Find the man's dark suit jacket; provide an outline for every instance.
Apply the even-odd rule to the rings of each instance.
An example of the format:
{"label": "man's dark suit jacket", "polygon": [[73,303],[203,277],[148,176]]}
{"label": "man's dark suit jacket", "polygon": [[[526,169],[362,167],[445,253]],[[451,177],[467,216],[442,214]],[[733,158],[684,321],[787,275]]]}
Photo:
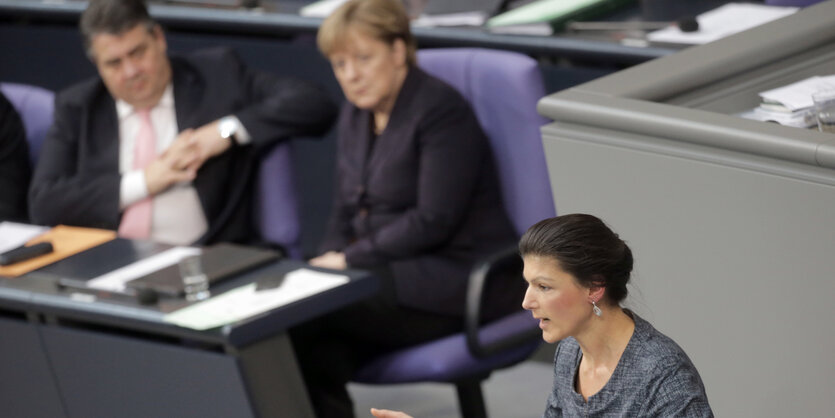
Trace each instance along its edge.
{"label": "man's dark suit jacket", "polygon": [[26,201],[26,191],[29,184],[31,170],[29,161],[28,146],[23,125],[21,119],[13,106],[1,92],[0,95],[0,221],[6,220],[23,222],[27,220]]}
{"label": "man's dark suit jacket", "polygon": [[[503,209],[490,146],[468,103],[456,90],[417,68],[411,68],[398,95],[386,128],[379,136],[373,138],[371,112],[359,109],[349,103],[343,107],[338,127],[337,179],[333,211],[322,249],[344,251],[349,266],[364,268],[386,265],[392,270],[398,302],[402,305],[432,312],[456,315],[463,315],[467,278],[475,261],[515,242],[517,238]],[[521,297],[512,303],[518,307]]]}
{"label": "man's dark suit jacket", "polygon": [[[295,136],[321,135],[328,130],[336,116],[336,108],[322,91],[298,80],[283,79],[250,70],[229,49],[213,49],[171,59],[176,118],[179,129],[196,128],[229,114],[236,115],[252,137],[252,145],[232,147],[222,154],[207,161],[199,170],[194,184],[210,228],[198,243],[224,241],[253,242],[253,228],[251,224],[253,179],[258,162],[257,155],[276,141]],[[115,102],[100,78],[96,77],[65,90],[56,97],[55,121],[47,135],[30,188],[30,214],[33,222],[47,225],[64,224],[112,229],[117,229],[121,218],[119,207],[120,176],[119,171],[119,129]]]}

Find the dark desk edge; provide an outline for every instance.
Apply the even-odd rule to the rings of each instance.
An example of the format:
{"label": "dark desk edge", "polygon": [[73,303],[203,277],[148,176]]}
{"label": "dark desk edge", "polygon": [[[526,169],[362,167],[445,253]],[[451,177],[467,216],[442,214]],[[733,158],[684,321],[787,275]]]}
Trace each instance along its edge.
{"label": "dark desk edge", "polygon": [[[14,311],[42,313],[62,319],[73,320],[89,324],[151,334],[237,347],[243,347],[272,335],[286,331],[290,327],[368,297],[378,290],[378,279],[364,271],[345,271],[351,282],[346,285],[339,286],[232,324],[204,331],[194,330],[164,322],[164,314],[156,309],[125,303],[73,300],[71,292],[59,291],[44,280],[27,289],[6,280],[25,280],[18,278],[0,280],[0,308]],[[286,261],[282,261],[255,270],[223,284],[226,290],[251,282],[254,276]],[[300,267],[305,267],[304,262],[288,261]]]}

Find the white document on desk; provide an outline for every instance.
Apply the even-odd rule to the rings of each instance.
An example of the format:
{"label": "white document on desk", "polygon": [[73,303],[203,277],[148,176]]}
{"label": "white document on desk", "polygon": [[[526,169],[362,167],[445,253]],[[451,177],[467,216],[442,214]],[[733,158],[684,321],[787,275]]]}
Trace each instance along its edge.
{"label": "white document on desk", "polygon": [[48,231],[48,227],[12,222],[4,221],[0,223],[0,254],[21,246],[33,238]]}
{"label": "white document on desk", "polygon": [[696,17],[700,28],[694,32],[682,32],[678,27],[672,26],[647,34],[647,40],[654,42],[660,42],[684,44],[705,44],[716,40],[795,13],[799,9],[795,7],[780,7],[757,4],[739,3],[728,3],[713,10],[703,13]]}
{"label": "white document on desk", "polygon": [[812,97],[815,92],[822,90],[830,90],[835,89],[835,75],[830,75],[826,76],[815,76],[784,86],[758,93],[763,99],[773,103],[777,103],[785,107],[791,111],[796,111],[813,107],[814,103]]}
{"label": "white document on desk", "polygon": [[329,15],[343,4],[347,2],[347,0],[321,0],[309,4],[301,8],[298,15],[306,17],[323,18],[328,17]]}
{"label": "white document on desk", "polygon": [[192,255],[198,255],[203,252],[198,248],[192,247],[175,247],[160,253],[140,260],[90,280],[85,284],[90,288],[114,292],[124,292],[126,287],[125,284],[130,281],[144,276],[164,268],[178,263],[185,257]]}
{"label": "white document on desk", "polygon": [[428,15],[424,14],[411,21],[412,27],[445,27],[470,26],[475,27],[483,25],[488,16],[484,11],[473,11],[467,12],[452,13],[440,15]]}
{"label": "white document on desk", "polygon": [[204,330],[239,321],[339,286],[348,283],[349,279],[347,276],[320,272],[304,268],[300,268],[286,274],[284,280],[281,285],[275,288],[256,291],[256,284],[252,283],[232,290],[207,300],[173,312],[164,317],[164,321],[184,327],[199,330]]}

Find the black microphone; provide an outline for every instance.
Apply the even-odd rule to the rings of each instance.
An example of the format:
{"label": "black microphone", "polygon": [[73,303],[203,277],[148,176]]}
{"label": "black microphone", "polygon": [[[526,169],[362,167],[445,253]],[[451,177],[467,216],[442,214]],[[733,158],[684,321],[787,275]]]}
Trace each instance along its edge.
{"label": "black microphone", "polygon": [[159,294],[156,290],[149,288],[141,288],[136,291],[136,297],[138,301],[141,305],[149,305],[156,304],[159,299]]}
{"label": "black microphone", "polygon": [[684,17],[678,20],[676,24],[682,32],[695,32],[699,30],[699,23],[695,17],[690,16],[688,17]]}
{"label": "black microphone", "polygon": [[609,22],[569,22],[566,27],[570,31],[593,31],[598,30],[603,31],[626,30],[653,30],[662,29],[672,25],[677,27],[683,32],[694,32],[699,30],[699,24],[695,17],[689,16],[681,18],[674,22],[657,22],[635,21]]}
{"label": "black microphone", "polygon": [[0,255],[0,266],[4,266],[17,263],[23,261],[42,255],[50,253],[53,251],[53,245],[49,242],[42,242],[28,246],[21,246],[6,252]]}

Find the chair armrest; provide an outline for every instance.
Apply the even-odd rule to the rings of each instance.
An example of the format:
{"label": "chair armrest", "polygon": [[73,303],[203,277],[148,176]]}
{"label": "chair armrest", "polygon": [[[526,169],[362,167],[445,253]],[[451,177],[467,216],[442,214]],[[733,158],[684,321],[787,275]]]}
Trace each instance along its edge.
{"label": "chair armrest", "polygon": [[[490,256],[480,261],[473,269],[470,275],[468,284],[465,317],[465,335],[468,348],[475,357],[481,358],[518,346],[536,341],[541,339],[541,332],[537,327],[520,325],[518,319],[509,318],[515,313],[508,314],[504,317],[485,325],[495,324],[505,320],[507,328],[516,329],[508,335],[482,335],[483,326],[481,323],[484,294],[489,281],[498,278],[507,277],[507,272],[515,272],[511,274],[518,276],[518,280],[522,280],[522,261],[517,248],[513,246]],[[524,311],[520,308],[515,314]]]}

